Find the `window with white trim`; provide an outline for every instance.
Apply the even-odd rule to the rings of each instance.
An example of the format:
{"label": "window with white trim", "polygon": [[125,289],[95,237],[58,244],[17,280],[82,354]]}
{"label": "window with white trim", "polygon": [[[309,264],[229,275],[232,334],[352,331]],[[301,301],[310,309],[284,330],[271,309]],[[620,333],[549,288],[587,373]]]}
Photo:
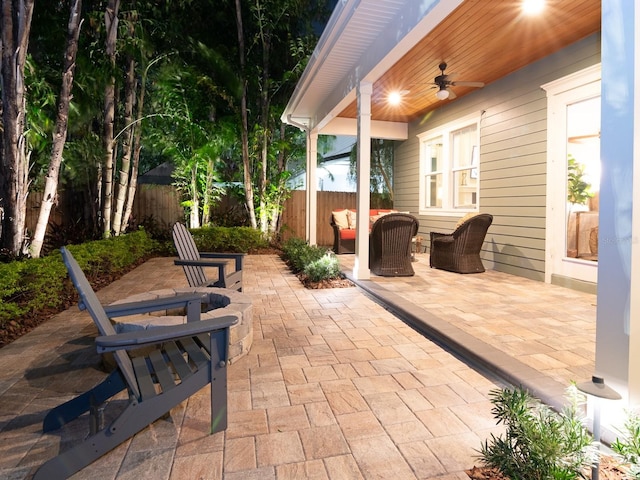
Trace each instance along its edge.
{"label": "window with white trim", "polygon": [[424,214],[439,212],[447,212],[474,211],[478,209],[479,186],[479,116],[474,115],[423,133],[418,136],[420,143],[420,211]]}

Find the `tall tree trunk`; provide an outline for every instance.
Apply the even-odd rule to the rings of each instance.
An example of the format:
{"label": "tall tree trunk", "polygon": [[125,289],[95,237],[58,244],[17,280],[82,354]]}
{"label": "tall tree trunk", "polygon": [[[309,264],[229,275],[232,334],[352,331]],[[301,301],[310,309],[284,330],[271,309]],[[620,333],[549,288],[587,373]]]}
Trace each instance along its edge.
{"label": "tall tree trunk", "polygon": [[384,140],[376,140],[374,144],[373,153],[374,165],[380,173],[382,177],[387,189],[389,193],[390,200],[393,202],[394,195],[393,194],[393,186],[392,181],[385,169],[383,164],[382,157],[387,155],[388,153]]}
{"label": "tall tree trunk", "polygon": [[82,21],[80,16],[82,5],[82,0],[75,0],[71,2],[68,26],[68,31],[64,62],[64,68],[62,76],[62,83],[58,105],[55,130],[53,138],[53,142],[48,171],[46,176],[43,199],[40,209],[38,220],[31,246],[31,255],[36,258],[40,256],[52,207],[56,199],[60,167],[67,134],[69,105],[70,105],[79,35]]}
{"label": "tall tree trunk", "polygon": [[[278,189],[279,193],[277,201],[277,208],[272,210],[270,221],[269,236],[272,237],[278,233],[280,229],[280,221],[282,210],[282,206],[285,200],[285,192],[289,192],[286,185],[286,181],[281,178],[286,168],[285,155],[285,149],[281,148],[278,150],[277,161],[278,178],[281,179],[281,187]],[[286,125],[281,122],[280,125],[280,139],[284,140],[286,132]]]}
{"label": "tall tree trunk", "polygon": [[[113,178],[115,151],[114,130],[115,108],[115,76],[112,74],[105,88],[104,110],[103,143],[105,149],[104,153],[103,188],[104,201],[103,206],[103,236],[106,238],[111,236],[111,220],[113,185]],[[109,0],[105,13],[106,38],[105,45],[106,52],[109,58],[110,66],[114,71],[116,67],[116,45],[118,25],[118,13],[120,0]]]}
{"label": "tall tree trunk", "polygon": [[149,68],[156,62],[160,60],[160,57],[153,61],[144,69],[140,84],[140,88],[137,101],[136,114],[136,120],[138,124],[134,131],[132,149],[133,153],[129,189],[127,196],[125,210],[123,217],[123,230],[127,230],[133,208],[137,186],[137,182],[141,145],[141,140],[142,126],[141,122],[143,114],[146,89],[146,82]]}
{"label": "tall tree trunk", "polygon": [[244,176],[245,196],[246,203],[251,225],[254,229],[257,228],[253,194],[253,186],[251,176],[251,168],[249,156],[248,139],[248,125],[247,92],[246,65],[244,33],[242,19],[241,4],[241,0],[235,0],[236,12],[236,21],[238,38],[240,67],[241,72],[240,75],[242,85],[241,104],[241,120],[242,126],[241,130],[242,152]]}
{"label": "tall tree trunk", "polygon": [[200,228],[199,205],[199,200],[197,180],[197,161],[192,170],[192,175],[190,188],[191,192],[192,204],[190,214],[190,228]]}
{"label": "tall tree trunk", "polygon": [[270,109],[269,92],[270,75],[269,64],[271,42],[270,41],[270,33],[261,26],[262,52],[263,61],[262,76],[261,107],[262,138],[261,139],[261,162],[260,191],[260,225],[261,231],[266,235],[269,231],[269,221],[271,216],[269,211],[274,205],[269,205],[270,201],[267,197],[268,171],[268,151],[270,132],[269,109]]}
{"label": "tall tree trunk", "polygon": [[2,106],[2,152],[0,152],[0,202],[2,245],[15,255],[21,254],[25,243],[26,203],[28,192],[28,180],[29,160],[24,133],[25,125],[25,99],[24,68],[29,39],[34,0],[2,0],[0,18],[1,31],[0,38],[0,67]]}
{"label": "tall tree trunk", "polygon": [[214,163],[213,159],[209,159],[207,166],[205,183],[205,187],[203,195],[203,203],[202,224],[207,225],[211,223],[211,217],[212,195],[213,184],[214,178]]}
{"label": "tall tree trunk", "polygon": [[133,122],[133,110],[137,84],[135,74],[135,61],[131,55],[128,59],[129,64],[125,86],[125,102],[124,121],[126,130],[124,134],[121,168],[119,173],[115,208],[113,212],[113,221],[112,228],[116,237],[125,232],[122,223],[123,213],[125,202],[129,187],[130,177],[133,136],[134,131],[140,126]]}
{"label": "tall tree trunk", "polygon": [[127,201],[122,219],[122,229],[126,231],[129,225],[129,221],[133,210],[133,203],[136,197],[136,191],[138,187],[138,165],[140,165],[140,156],[142,132],[142,114],[144,110],[144,97],[147,86],[147,72],[151,64],[144,69],[140,83],[140,92],[138,96],[136,111],[136,127],[133,134],[133,143],[132,147],[133,155],[131,161],[131,178],[129,181],[129,193],[127,193]]}

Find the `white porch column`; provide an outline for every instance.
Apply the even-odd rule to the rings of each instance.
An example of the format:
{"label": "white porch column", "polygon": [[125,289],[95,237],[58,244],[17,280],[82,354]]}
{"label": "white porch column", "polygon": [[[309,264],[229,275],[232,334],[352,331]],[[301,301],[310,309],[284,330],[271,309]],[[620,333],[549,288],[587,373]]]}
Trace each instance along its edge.
{"label": "white porch column", "polygon": [[640,404],[640,244],[638,235],[640,227],[640,169],[633,168],[638,164],[634,161],[640,151],[640,128],[634,118],[640,118],[639,100],[635,93],[640,75],[640,16],[633,1],[602,0],[602,94],[601,151],[602,170],[600,196],[596,346],[596,373],[626,398],[631,406]]}
{"label": "white porch column", "polygon": [[306,223],[306,239],[309,245],[317,245],[317,152],[318,132],[307,132],[307,159],[306,182],[306,190],[307,194],[306,203],[307,206],[305,219]]}
{"label": "white porch column", "polygon": [[370,191],[371,135],[371,104],[372,82],[360,81],[357,87],[357,167],[356,171],[357,179],[357,202],[356,207],[357,211],[355,257],[353,276],[357,279],[370,279],[369,258],[369,225]]}

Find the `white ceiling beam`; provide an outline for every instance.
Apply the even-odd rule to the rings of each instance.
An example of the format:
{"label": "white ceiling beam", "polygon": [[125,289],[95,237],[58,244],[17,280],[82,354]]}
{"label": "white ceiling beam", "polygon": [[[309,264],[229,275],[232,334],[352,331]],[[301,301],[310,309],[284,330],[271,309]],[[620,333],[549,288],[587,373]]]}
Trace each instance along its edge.
{"label": "white ceiling beam", "polygon": [[[371,121],[371,137],[375,138],[391,140],[408,140],[408,124],[400,122],[378,121]],[[325,135],[344,135],[355,136],[357,133],[357,120],[353,118],[340,117],[336,117],[324,126],[318,133]]]}

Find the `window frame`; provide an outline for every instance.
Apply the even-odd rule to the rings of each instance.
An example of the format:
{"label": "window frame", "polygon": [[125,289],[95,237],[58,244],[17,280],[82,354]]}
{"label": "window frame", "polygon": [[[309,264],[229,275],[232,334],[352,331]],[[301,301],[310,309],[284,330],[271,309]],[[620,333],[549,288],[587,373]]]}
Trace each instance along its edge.
{"label": "window frame", "polygon": [[[462,213],[477,212],[479,208],[480,196],[479,182],[480,174],[480,127],[481,113],[473,113],[416,135],[419,143],[419,213],[426,215],[458,215]],[[475,125],[475,145],[472,145],[473,159],[477,160],[477,164],[472,161],[473,169],[466,165],[460,166],[452,156],[452,137],[454,133]],[[475,207],[456,207],[454,179],[456,172],[470,170],[469,178],[476,181],[475,196]],[[428,206],[426,196],[428,192],[427,183],[431,174],[442,175],[442,206]],[[433,141],[442,139],[442,164],[436,172],[428,169],[432,160],[426,156]]]}

